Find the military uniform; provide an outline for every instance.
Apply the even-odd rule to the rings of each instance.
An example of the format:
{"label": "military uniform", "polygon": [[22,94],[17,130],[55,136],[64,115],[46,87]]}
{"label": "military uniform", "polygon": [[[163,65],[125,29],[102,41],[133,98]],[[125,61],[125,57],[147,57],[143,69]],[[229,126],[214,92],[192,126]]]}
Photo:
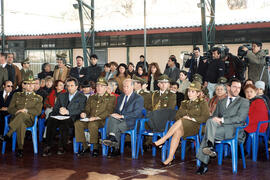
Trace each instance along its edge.
{"label": "military uniform", "polygon": [[[12,117],[9,124],[10,129],[7,135],[7,136],[11,137],[12,133],[16,131],[17,133],[17,137],[18,149],[23,149],[24,139],[27,126],[28,127],[29,127],[33,126],[35,118],[35,116],[40,114],[42,109],[43,104],[42,103],[42,97],[38,95],[33,92],[32,93],[22,92],[18,92],[13,95],[12,99],[8,108],[8,114],[9,112],[12,116]],[[20,112],[16,114],[17,111],[22,109],[27,109],[27,112]]]}
{"label": "military uniform", "polygon": [[[79,142],[83,142],[84,148],[85,149],[88,147],[86,141],[84,133],[84,129],[88,128],[90,133],[90,143],[94,145],[94,149],[97,149],[99,137],[98,134],[98,129],[104,127],[105,123],[105,119],[111,114],[113,113],[115,106],[116,97],[113,95],[109,94],[106,92],[102,97],[97,94],[90,96],[87,101],[84,112],[86,113],[86,117],[88,118],[93,117],[99,117],[100,119],[98,120],[85,122],[79,121],[79,120],[74,123],[75,129],[75,133],[76,141]],[[97,84],[98,84],[100,80],[99,78]]]}
{"label": "military uniform", "polygon": [[[20,70],[21,74],[21,78],[24,80],[29,78],[30,77],[34,77],[33,72],[33,71],[29,69],[28,70],[24,70],[23,68]],[[26,58],[21,64],[23,67],[23,64],[29,64],[30,62],[29,58]]]}
{"label": "military uniform", "polygon": [[[197,99],[193,101],[189,100],[186,100],[182,101],[181,105],[175,116],[175,120],[182,120],[183,127],[184,131],[184,136],[182,137],[192,136],[198,133],[199,132],[200,124],[206,122],[210,115],[209,110],[208,103],[203,99]],[[193,81],[190,85],[189,89],[193,89],[192,86],[194,86],[194,90],[200,90],[201,92],[201,86],[199,82],[195,81]],[[183,118],[184,116],[188,116],[193,119],[191,120]]]}
{"label": "military uniform", "polygon": [[164,109],[166,108],[175,109],[176,103],[176,94],[168,90],[165,90],[165,91],[162,95],[160,90],[156,91],[152,94],[152,110]]}

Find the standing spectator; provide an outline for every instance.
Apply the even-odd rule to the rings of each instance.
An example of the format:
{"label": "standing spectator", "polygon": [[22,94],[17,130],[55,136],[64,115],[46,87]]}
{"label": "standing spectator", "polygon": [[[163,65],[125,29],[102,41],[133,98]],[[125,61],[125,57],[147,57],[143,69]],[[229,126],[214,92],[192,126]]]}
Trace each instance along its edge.
{"label": "standing spectator", "polygon": [[133,76],[135,73],[134,67],[135,68],[133,63],[130,62],[128,65],[128,75],[129,73],[130,77],[134,77]]}
{"label": "standing spectator", "polygon": [[214,47],[212,50],[212,58],[213,58],[210,62],[208,66],[208,67],[207,71],[204,85],[206,88],[206,85],[209,92],[209,94],[210,100],[213,96],[213,92],[214,93],[215,86],[217,82],[220,77],[224,76],[225,64],[221,59],[221,49],[217,47]]}
{"label": "standing spectator", "polygon": [[[255,132],[257,129],[258,123],[261,121],[267,121],[268,119],[268,110],[267,105],[265,101],[262,97],[256,95],[257,88],[253,85],[247,85],[244,87],[245,95],[246,93],[246,98],[250,101],[250,105],[248,114],[249,118],[249,122],[248,126],[245,129],[246,132],[251,133]],[[266,130],[268,126],[268,123],[261,124],[259,132],[264,133]]]}
{"label": "standing spectator", "polygon": [[246,57],[248,60],[248,78],[249,78],[255,82],[259,80],[260,80],[264,81],[267,86],[268,84],[268,71],[267,66],[265,69],[263,73],[262,79],[260,79],[260,76],[265,65],[265,57],[266,55],[264,50],[262,50],[262,43],[260,42],[252,42],[252,48],[251,52],[247,47],[243,47],[243,50],[247,52]]}
{"label": "standing spectator", "polygon": [[7,64],[12,66],[15,70],[15,77],[13,85],[13,90],[17,88],[17,85],[18,87],[21,83],[22,79],[20,70],[14,63],[13,65],[14,58],[14,54],[12,53],[8,53],[7,56]]}
{"label": "standing spectator", "polygon": [[71,68],[70,73],[69,75],[71,76],[69,77],[73,77],[77,79],[79,83],[80,84],[84,82],[82,81],[84,81],[87,74],[87,70],[83,67],[84,63],[83,65],[83,57],[81,56],[77,56],[76,59],[77,67],[75,67]]}
{"label": "standing spectator", "polygon": [[54,81],[59,80],[63,81],[64,83],[67,78],[69,74],[69,69],[65,66],[66,62],[66,54],[62,53],[64,54],[59,55],[58,53],[57,58],[58,68],[56,69],[55,67],[53,77],[54,77]]}
{"label": "standing spectator", "polygon": [[3,83],[3,91],[0,91],[0,135],[3,135],[5,124],[5,120],[4,118],[7,114],[8,116],[8,107],[12,98],[13,93],[12,89],[13,87],[13,83],[11,81],[7,80]]}
{"label": "standing spectator", "polygon": [[105,78],[106,81],[108,81],[108,79],[110,72],[110,65],[111,64],[107,63],[104,65],[104,70],[101,74],[100,76]]}
{"label": "standing spectator", "polygon": [[118,64],[117,63],[113,61],[114,62],[110,62],[110,72],[108,78],[108,80],[112,78],[115,78],[116,77]]}
{"label": "standing spectator", "polygon": [[179,75],[179,79],[176,81],[179,85],[179,89],[177,91],[183,94],[185,94],[187,88],[189,87],[190,83],[187,78],[187,72],[183,70],[181,70]]}
{"label": "standing spectator", "polygon": [[28,77],[32,77],[32,78],[34,77],[33,72],[33,71],[29,69],[30,67],[30,62],[29,58],[27,58],[22,62],[21,63],[22,68],[21,71],[21,75],[22,79],[28,79]]}
{"label": "standing spectator", "polygon": [[97,64],[98,60],[98,56],[96,54],[92,54],[90,57],[90,64],[87,68],[87,81],[92,81],[96,82],[101,73],[102,69]]}
{"label": "standing spectator", "polygon": [[54,83],[54,79],[52,77],[48,76],[45,78],[45,87],[43,89],[48,93],[46,94],[50,94],[53,88]]}
{"label": "standing spectator", "polygon": [[144,65],[145,58],[144,55],[140,55],[140,61],[137,63],[136,67],[136,71],[137,71],[139,66],[142,66],[143,67],[145,71],[147,71],[149,66],[148,65],[147,61],[146,64],[146,68]]}
{"label": "standing spectator", "polygon": [[44,79],[48,76],[52,76],[51,77],[53,76],[53,71],[51,71],[51,65],[48,63],[43,63],[42,66],[42,72],[38,73],[38,78],[40,79]]}
{"label": "standing spectator", "polygon": [[141,66],[139,66],[135,74],[136,76],[144,79],[147,81],[147,76],[145,71],[143,67]]}
{"label": "standing spectator", "polygon": [[164,74],[166,74],[171,80],[171,81],[175,82],[179,79],[180,69],[176,67],[176,58],[170,57],[168,61],[168,64],[169,68],[165,69]]}
{"label": "standing spectator", "polygon": [[200,49],[199,47],[195,47],[193,50],[193,55],[190,59],[189,58],[185,64],[185,67],[188,68],[189,68],[189,79],[192,83],[193,79],[193,75],[197,73],[201,75],[203,77],[203,81],[205,80],[207,68],[208,68],[208,65],[206,57],[201,56],[200,53]]}
{"label": "standing spectator", "polygon": [[152,92],[158,90],[159,90],[158,83],[158,79],[161,75],[160,69],[158,64],[154,62],[150,64],[148,74],[148,85],[147,89]]}
{"label": "standing spectator", "polygon": [[127,65],[123,63],[121,63],[117,68],[117,74],[115,80],[117,81],[118,85],[119,88],[122,93],[123,91],[123,82],[125,79],[129,79],[130,77],[127,72]]}
{"label": "standing spectator", "polygon": [[8,71],[5,67],[6,63],[6,57],[4,53],[1,53],[0,58],[0,86],[2,90],[2,85],[4,81],[8,80]]}
{"label": "standing spectator", "polygon": [[13,84],[15,80],[15,69],[12,65],[8,64],[7,63],[7,57],[5,54],[4,58],[5,56],[5,64],[2,64],[2,67],[7,69],[8,75],[8,80],[10,80]]}
{"label": "standing spectator", "polygon": [[243,61],[238,58],[239,57],[232,55],[234,54],[229,53],[229,48],[225,46],[224,53],[224,57],[222,57],[222,59],[225,63],[225,71],[224,76],[228,79],[232,79],[230,78],[234,77],[238,79],[242,82],[246,79],[244,77],[245,69],[245,65]]}

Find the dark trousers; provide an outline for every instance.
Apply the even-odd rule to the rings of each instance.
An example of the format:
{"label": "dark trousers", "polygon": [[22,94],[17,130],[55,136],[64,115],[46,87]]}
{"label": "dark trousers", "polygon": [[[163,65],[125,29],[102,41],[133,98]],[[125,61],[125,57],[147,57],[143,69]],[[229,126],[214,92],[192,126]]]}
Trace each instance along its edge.
{"label": "dark trousers", "polygon": [[5,123],[5,116],[9,114],[8,113],[7,111],[0,111],[0,135],[3,135],[4,131]]}
{"label": "dark trousers", "polygon": [[73,122],[72,121],[71,119],[63,120],[58,120],[50,117],[50,118],[47,119],[47,144],[50,148],[51,147],[53,146],[53,142],[57,131],[57,128],[59,128],[60,136],[58,144],[58,148],[62,148],[66,149],[67,143],[68,142],[69,128],[72,127]]}

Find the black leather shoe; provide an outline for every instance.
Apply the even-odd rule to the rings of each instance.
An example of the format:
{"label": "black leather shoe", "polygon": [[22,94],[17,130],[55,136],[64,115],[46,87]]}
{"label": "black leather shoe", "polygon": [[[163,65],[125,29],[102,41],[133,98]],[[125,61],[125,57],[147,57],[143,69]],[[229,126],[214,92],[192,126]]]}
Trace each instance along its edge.
{"label": "black leather shoe", "polygon": [[16,154],[17,159],[18,158],[22,158],[23,156],[23,150],[19,149]]}
{"label": "black leather shoe", "polygon": [[65,154],[65,150],[63,148],[59,148],[57,152],[58,155],[62,155]]}
{"label": "black leather shoe", "polygon": [[205,174],[208,170],[208,167],[207,166],[203,166],[201,165],[196,172],[196,174],[201,175]]}
{"label": "black leather shoe", "polygon": [[52,149],[48,146],[44,148],[42,155],[44,157],[51,156],[52,155],[51,150]]}
{"label": "black leather shoe", "polygon": [[120,152],[119,148],[115,149],[114,147],[112,151],[112,152],[108,154],[108,158],[110,158],[115,157],[120,155]]}
{"label": "black leather shoe", "polygon": [[99,150],[98,149],[94,149],[92,153],[92,157],[98,157],[99,153]]}
{"label": "black leather shoe", "polygon": [[86,148],[88,149],[84,149],[78,152],[77,156],[80,157],[86,155],[90,153],[90,148]]}
{"label": "black leather shoe", "polygon": [[216,157],[216,153],[213,147],[204,147],[206,148],[202,148],[204,149],[202,150],[205,155],[207,155],[211,157]]}
{"label": "black leather shoe", "polygon": [[109,135],[109,137],[107,139],[103,140],[103,144],[110,147],[116,146],[115,145],[117,142],[116,138],[114,137],[116,136]]}

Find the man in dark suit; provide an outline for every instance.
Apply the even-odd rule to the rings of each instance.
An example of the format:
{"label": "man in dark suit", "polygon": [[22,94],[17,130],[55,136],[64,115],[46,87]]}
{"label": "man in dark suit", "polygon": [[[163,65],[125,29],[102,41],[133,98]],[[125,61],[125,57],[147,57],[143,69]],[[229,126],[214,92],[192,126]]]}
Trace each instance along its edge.
{"label": "man in dark suit", "polygon": [[78,56],[76,57],[77,67],[75,67],[71,68],[70,72],[69,76],[70,74],[70,77],[72,77],[76,78],[79,82],[80,86],[82,84],[86,77],[87,71],[86,73],[86,69],[83,66],[83,58],[82,56]]}
{"label": "man in dark suit", "polygon": [[9,114],[8,113],[7,111],[8,109],[8,107],[12,98],[13,93],[12,89],[13,87],[13,83],[9,80],[5,80],[3,84],[3,91],[0,91],[0,135],[4,135],[3,134],[5,122],[4,117]]}
{"label": "man in dark suit", "polygon": [[204,81],[206,74],[207,69],[208,67],[208,63],[206,58],[200,55],[200,49],[199,47],[195,47],[193,50],[193,56],[189,59],[186,61],[185,66],[186,68],[190,68],[189,73],[190,71],[189,78],[189,79],[192,83],[193,79],[193,75],[197,73],[201,75],[203,77],[203,81]]}
{"label": "man in dark suit", "polygon": [[98,66],[98,56],[96,54],[92,54],[90,57],[90,64],[87,68],[86,66],[87,71],[86,80],[88,81],[92,81],[96,82],[101,73],[102,70],[100,66]]}
{"label": "man in dark suit", "polygon": [[[241,84],[240,80],[233,78],[227,87],[228,93],[228,97],[223,99],[218,102],[217,107],[213,114],[207,121],[205,131],[205,135],[200,145],[199,151],[196,157],[201,161],[201,165],[197,171],[197,174],[205,174],[208,170],[207,165],[209,161],[210,157],[215,157],[216,153],[214,149],[214,144],[216,140],[220,141],[226,139],[232,139],[235,135],[236,128],[245,124],[246,117],[248,116],[249,106],[249,101],[239,96],[241,88]],[[245,138],[244,128],[238,133],[238,140],[243,142]]]}
{"label": "man in dark suit", "polygon": [[179,78],[180,73],[180,69],[176,67],[176,58],[175,58],[171,56],[170,55],[168,62],[168,68],[165,69],[164,74],[165,74],[170,78],[172,82],[176,82]]}
{"label": "man in dark suit", "polygon": [[[81,113],[84,109],[86,101],[87,98],[81,93],[77,90],[78,88],[78,83],[77,79],[73,78],[68,78],[66,81],[66,86],[68,90],[68,92],[60,94],[58,97],[52,112],[49,117],[47,121],[47,133],[48,143],[46,148],[44,149],[43,156],[47,156],[51,155],[51,149],[56,132],[56,129],[59,128],[60,136],[60,140],[58,146],[58,150],[57,155],[61,155],[65,153],[68,137],[69,128],[73,126],[73,124],[76,120],[80,119],[80,115]],[[59,120],[59,116],[64,117],[62,116],[67,116],[67,119],[63,120]]]}
{"label": "man in dark suit", "polygon": [[144,101],[142,97],[136,93],[133,92],[134,85],[132,79],[127,79],[123,81],[123,90],[124,94],[121,94],[117,99],[117,103],[115,111],[109,118],[109,120],[107,126],[107,132],[108,138],[102,142],[106,145],[112,147],[113,147],[113,151],[108,154],[108,158],[109,157],[120,155],[120,151],[119,150],[121,133],[123,133],[126,131],[134,128],[136,120],[137,119],[142,117],[142,112],[144,104]]}

